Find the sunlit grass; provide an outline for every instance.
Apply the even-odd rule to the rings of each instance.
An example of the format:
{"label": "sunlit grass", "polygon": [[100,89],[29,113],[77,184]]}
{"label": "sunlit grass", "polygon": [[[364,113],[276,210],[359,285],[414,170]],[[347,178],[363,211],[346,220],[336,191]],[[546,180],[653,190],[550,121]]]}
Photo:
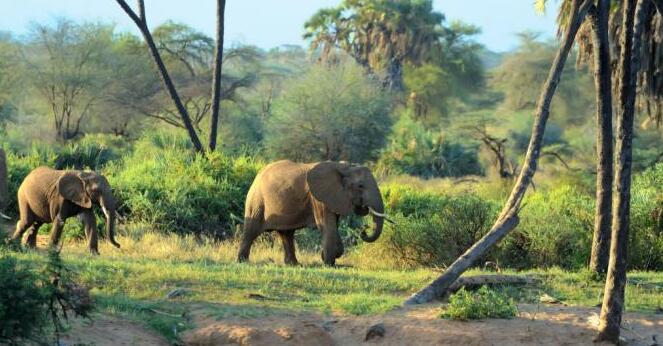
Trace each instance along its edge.
{"label": "sunlit grass", "polygon": [[[252,318],[281,313],[309,312],[358,315],[383,313],[400,305],[406,297],[422,287],[441,272],[425,268],[409,270],[380,269],[381,258],[368,259],[360,252],[352,250],[339,261],[340,267],[332,268],[323,266],[319,253],[301,250],[297,253],[302,265],[296,267],[284,266],[280,242],[262,238],[253,246],[250,263],[236,263],[237,241],[218,242],[187,236],[165,235],[137,229],[117,237],[123,248],[117,249],[105,242],[100,243],[101,256],[90,256],[83,242],[66,239],[62,253],[66,264],[77,273],[81,281],[90,288],[99,310],[106,313],[116,313],[144,322],[167,337],[175,338],[175,331],[190,327],[191,321],[177,316],[193,312],[218,319],[230,317]],[[567,272],[559,269],[525,271],[520,273],[507,270],[502,273],[535,275],[542,283],[534,287],[507,287],[501,289],[519,302],[537,303],[539,295],[546,293],[570,305],[593,306],[599,303],[603,288],[602,282],[590,280],[587,274]],[[663,273],[634,272],[629,275],[630,283],[627,288],[627,311],[653,312],[663,307]],[[43,251],[28,251],[16,254],[19,259],[37,262],[44,261]],[[177,287],[187,290],[182,297],[167,300],[166,295]],[[468,275],[486,273],[478,270],[471,270]]]}

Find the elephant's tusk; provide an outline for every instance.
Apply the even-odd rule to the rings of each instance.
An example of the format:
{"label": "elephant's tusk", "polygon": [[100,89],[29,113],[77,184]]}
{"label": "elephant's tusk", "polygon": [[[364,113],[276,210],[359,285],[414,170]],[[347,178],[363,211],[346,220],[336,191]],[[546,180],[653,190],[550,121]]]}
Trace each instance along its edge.
{"label": "elephant's tusk", "polygon": [[11,217],[10,217],[5,214],[1,212],[0,213],[0,217],[4,218],[8,220],[11,220]]}
{"label": "elephant's tusk", "polygon": [[368,208],[370,213],[375,216],[378,217],[382,218],[386,221],[392,224],[395,224],[395,222],[387,217],[386,213],[379,213],[369,206]]}
{"label": "elephant's tusk", "polygon": [[372,208],[369,206],[368,208],[370,213],[374,215],[379,217],[386,218],[387,216],[386,214],[380,213],[376,211]]}
{"label": "elephant's tusk", "polygon": [[102,206],[102,210],[106,218],[109,219],[110,217],[110,215],[108,211],[105,207]]}

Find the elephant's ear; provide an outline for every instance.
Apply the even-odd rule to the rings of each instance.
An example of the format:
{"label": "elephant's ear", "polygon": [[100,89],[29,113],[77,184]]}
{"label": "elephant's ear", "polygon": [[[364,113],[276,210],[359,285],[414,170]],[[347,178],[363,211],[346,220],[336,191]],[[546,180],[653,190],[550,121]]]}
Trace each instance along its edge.
{"label": "elephant's ear", "polygon": [[70,201],[84,208],[92,208],[92,203],[90,198],[86,193],[83,180],[75,174],[71,173],[66,173],[59,178],[57,186],[59,192],[61,196]]}
{"label": "elephant's ear", "polygon": [[312,195],[318,200],[322,202],[335,212],[341,215],[346,215],[350,214],[352,210],[351,195],[346,189],[343,183],[343,174],[347,169],[347,165],[334,162],[327,161],[316,164],[307,174],[307,182]]}

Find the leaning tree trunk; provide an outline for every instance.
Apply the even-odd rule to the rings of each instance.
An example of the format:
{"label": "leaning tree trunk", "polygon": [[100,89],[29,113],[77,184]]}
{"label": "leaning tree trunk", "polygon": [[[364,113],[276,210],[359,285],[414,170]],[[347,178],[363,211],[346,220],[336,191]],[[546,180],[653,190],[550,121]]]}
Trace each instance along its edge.
{"label": "leaning tree trunk", "polygon": [[619,341],[621,318],[624,306],[624,296],[626,281],[628,237],[629,222],[632,157],[633,123],[634,121],[637,71],[640,65],[640,49],[644,7],[643,0],[629,0],[625,0],[623,7],[623,22],[621,36],[622,48],[619,63],[619,96],[616,153],[617,161],[614,185],[616,194],[613,201],[612,230],[610,256],[599,325],[598,341],[610,341],[615,343]]}
{"label": "leaning tree trunk", "polygon": [[580,0],[573,0],[570,24],[566,34],[554,60],[537,105],[536,116],[523,168],[513,189],[510,197],[497,220],[490,231],[461,256],[440,276],[423,289],[411,296],[405,303],[410,304],[421,304],[432,300],[445,294],[451,284],[478,259],[517,225],[519,221],[518,214],[521,202],[535,172],[542,145],[545,128],[550,111],[550,105],[561,76],[566,60],[571,49],[577,32],[588,10],[592,4],[592,0],[585,0],[580,7]]}
{"label": "leaning tree trunk", "polygon": [[589,268],[592,272],[603,275],[607,272],[610,242],[612,204],[613,154],[612,101],[611,71],[608,28],[609,20],[610,0],[599,0],[597,8],[590,12],[594,62],[593,63],[596,92],[596,119],[597,131],[596,135],[597,157],[596,205],[594,230]]}
{"label": "leaning tree trunk", "polygon": [[163,84],[176,107],[193,145],[197,152],[202,152],[203,148],[187,110],[184,106],[157,48],[147,25],[145,13],[144,0],[137,0],[138,8],[138,14],[136,14],[124,0],[115,0],[133,21],[141,32],[145,40],[151,55],[160,75]]}
{"label": "leaning tree trunk", "polygon": [[212,90],[212,107],[210,129],[209,148],[210,152],[216,150],[218,125],[219,111],[221,96],[221,81],[223,57],[224,35],[224,17],[226,0],[217,0],[216,36],[216,45],[214,71]]}

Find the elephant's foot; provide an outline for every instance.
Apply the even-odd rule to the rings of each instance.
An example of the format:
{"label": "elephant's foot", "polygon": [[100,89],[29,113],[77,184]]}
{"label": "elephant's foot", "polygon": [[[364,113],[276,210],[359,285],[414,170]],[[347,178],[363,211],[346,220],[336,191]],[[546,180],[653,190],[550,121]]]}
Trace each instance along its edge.
{"label": "elephant's foot", "polygon": [[298,260],[296,258],[294,259],[287,259],[287,257],[284,261],[285,264],[291,266],[298,266],[299,264]]}
{"label": "elephant's foot", "polygon": [[335,262],[336,258],[334,256],[330,256],[328,255],[323,251],[321,255],[323,261],[326,266],[335,266]]}
{"label": "elephant's foot", "polygon": [[99,256],[100,254],[98,250],[99,249],[89,249],[90,254],[94,256]]}

